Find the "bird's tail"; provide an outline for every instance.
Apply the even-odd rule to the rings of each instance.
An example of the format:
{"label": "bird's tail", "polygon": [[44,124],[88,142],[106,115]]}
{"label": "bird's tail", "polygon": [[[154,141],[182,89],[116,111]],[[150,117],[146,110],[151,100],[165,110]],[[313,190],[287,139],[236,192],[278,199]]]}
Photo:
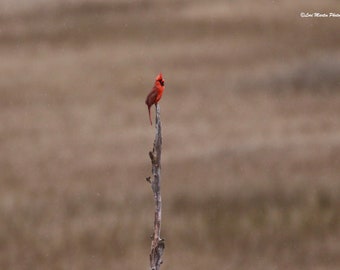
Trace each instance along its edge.
{"label": "bird's tail", "polygon": [[149,116],[151,126],[152,125],[152,121],[151,116],[150,106],[148,106]]}

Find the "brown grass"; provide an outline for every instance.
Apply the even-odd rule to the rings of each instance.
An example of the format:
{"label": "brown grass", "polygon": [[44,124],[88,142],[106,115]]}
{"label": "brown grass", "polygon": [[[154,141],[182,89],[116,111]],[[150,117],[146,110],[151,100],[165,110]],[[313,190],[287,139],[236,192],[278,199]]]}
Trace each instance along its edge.
{"label": "brown grass", "polygon": [[0,269],[147,269],[153,210],[152,193],[144,179],[151,173],[147,153],[152,145],[154,130],[149,125],[144,99],[152,84],[155,73],[164,72],[167,88],[161,103],[164,133],[163,168],[164,221],[162,234],[166,239],[165,263],[163,269],[336,269],[340,268],[340,136],[340,102],[339,87],[340,57],[337,19],[301,19],[299,12],[336,12],[336,1],[288,1],[284,3],[218,1],[93,1],[78,0],[60,2],[46,1],[17,6],[8,0],[0,3],[0,106]]}

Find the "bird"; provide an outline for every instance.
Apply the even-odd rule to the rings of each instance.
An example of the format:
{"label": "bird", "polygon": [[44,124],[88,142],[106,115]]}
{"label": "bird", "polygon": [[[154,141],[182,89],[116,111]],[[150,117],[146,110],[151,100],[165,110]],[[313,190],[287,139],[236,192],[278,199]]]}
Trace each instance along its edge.
{"label": "bird", "polygon": [[152,126],[151,113],[150,109],[153,104],[157,104],[161,98],[164,90],[165,88],[165,81],[164,81],[162,73],[159,73],[156,78],[154,85],[151,91],[147,96],[145,102],[145,103],[148,107],[148,108],[150,123]]}

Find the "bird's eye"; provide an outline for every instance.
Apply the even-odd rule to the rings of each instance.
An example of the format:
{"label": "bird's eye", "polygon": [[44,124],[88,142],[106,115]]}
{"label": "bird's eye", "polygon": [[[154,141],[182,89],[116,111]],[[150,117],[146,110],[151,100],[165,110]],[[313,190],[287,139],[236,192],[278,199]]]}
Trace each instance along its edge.
{"label": "bird's eye", "polygon": [[161,86],[164,86],[164,80],[160,80],[159,83],[160,81]]}

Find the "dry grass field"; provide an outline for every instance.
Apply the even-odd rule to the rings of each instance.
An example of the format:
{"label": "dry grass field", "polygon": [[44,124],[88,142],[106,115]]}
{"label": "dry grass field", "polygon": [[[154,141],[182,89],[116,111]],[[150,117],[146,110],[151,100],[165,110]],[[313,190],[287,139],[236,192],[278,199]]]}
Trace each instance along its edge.
{"label": "dry grass field", "polygon": [[162,234],[166,241],[163,269],[308,270],[340,270],[340,18],[300,18],[300,12],[340,12],[338,0],[315,1],[222,1],[118,0],[20,1],[0,0],[0,270],[34,270],[147,269],[153,218],[152,192],[145,180],[151,169],[148,153],[153,144],[154,128],[150,127],[144,100],[158,71],[162,71],[166,81],[166,89],[161,102],[163,129],[162,189],[164,206]]}

